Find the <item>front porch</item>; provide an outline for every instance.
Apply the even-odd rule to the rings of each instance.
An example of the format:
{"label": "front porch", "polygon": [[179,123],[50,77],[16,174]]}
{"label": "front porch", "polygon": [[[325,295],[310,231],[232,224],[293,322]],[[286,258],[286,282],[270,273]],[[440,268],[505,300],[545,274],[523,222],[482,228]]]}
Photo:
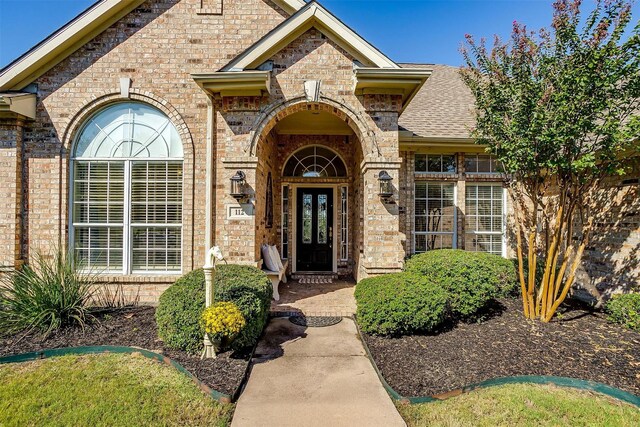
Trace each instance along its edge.
{"label": "front porch", "polygon": [[[377,132],[382,132],[380,123],[365,126],[355,113],[327,98],[320,101],[308,101],[303,97],[262,113],[254,132],[247,134],[235,131],[223,154],[217,157],[218,182],[227,182],[240,176],[243,182],[230,193],[223,184],[216,187],[215,240],[232,263],[263,265],[262,245],[275,245],[282,259],[288,260],[288,274],[330,274],[358,279],[401,270],[405,253],[403,243],[405,236],[400,230],[399,187],[402,161],[399,157],[397,131],[383,137],[372,137]],[[222,109],[220,124],[236,124],[237,111]],[[384,175],[393,180],[387,197],[381,197],[380,177]],[[339,304],[332,311],[352,314],[353,308]],[[279,270],[274,266],[265,265],[269,271]]]}
{"label": "front porch", "polygon": [[290,280],[285,284],[280,284],[280,301],[271,301],[271,317],[282,317],[302,314],[306,316],[354,316],[356,309],[356,305],[354,296],[355,286],[355,281],[348,279],[333,279],[328,276],[313,276],[297,276],[300,278]]}

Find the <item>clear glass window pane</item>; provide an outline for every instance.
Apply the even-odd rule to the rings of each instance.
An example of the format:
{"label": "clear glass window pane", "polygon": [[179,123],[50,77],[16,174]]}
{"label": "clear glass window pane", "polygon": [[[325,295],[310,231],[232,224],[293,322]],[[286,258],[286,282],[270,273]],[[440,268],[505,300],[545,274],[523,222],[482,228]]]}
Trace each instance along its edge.
{"label": "clear glass window pane", "polygon": [[282,220],[281,229],[282,235],[281,239],[282,255],[283,259],[288,259],[288,249],[289,245],[288,242],[289,236],[288,232],[289,222],[289,186],[282,186]]}
{"label": "clear glass window pane", "polygon": [[181,236],[181,229],[177,227],[132,227],[132,269],[135,271],[179,271],[181,266],[180,258]]}
{"label": "clear glass window pane", "polygon": [[454,248],[454,235],[456,227],[456,210],[454,196],[454,183],[447,183],[416,182],[416,195],[414,209],[415,252],[423,252],[430,249]]}
{"label": "clear glass window pane", "polygon": [[303,216],[302,220],[303,222],[302,226],[303,244],[312,244],[312,194],[303,194]]}
{"label": "clear glass window pane", "polygon": [[456,155],[429,154],[415,154],[415,172],[442,173],[456,173],[457,169],[456,164]]}
{"label": "clear glass window pane", "polygon": [[319,244],[326,244],[328,239],[327,211],[327,195],[318,195],[318,234],[317,238]]}
{"label": "clear glass window pane", "polygon": [[100,111],[85,124],[78,138],[75,148],[75,158],[139,158],[143,157],[166,158],[179,158],[183,157],[182,145],[178,131],[168,118],[160,110],[145,104],[139,103],[125,102],[110,106]]}
{"label": "clear glass window pane", "polygon": [[435,172],[437,173],[442,172],[442,157],[440,156],[429,155],[427,159],[427,171],[430,172]]}
{"label": "clear glass window pane", "polygon": [[95,226],[91,227],[76,227],[74,230],[74,239],[75,261],[80,268],[89,269],[97,273],[106,272],[121,272],[123,267],[122,262],[122,244],[123,240],[122,235],[123,231],[122,227],[102,227]]}
{"label": "clear glass window pane", "polygon": [[340,256],[341,260],[348,260],[348,187],[340,187],[341,195],[341,217],[340,252]]}
{"label": "clear glass window pane", "polygon": [[444,155],[446,156],[442,156],[442,172],[445,173],[455,173],[456,171],[456,157],[453,155]]}
{"label": "clear glass window pane", "polygon": [[345,164],[337,154],[328,148],[320,146],[304,147],[292,155],[285,165],[283,172],[284,176],[291,177],[304,177],[308,178],[329,177],[343,177],[347,176],[347,172]]}
{"label": "clear glass window pane", "polygon": [[466,188],[466,209],[465,228],[466,232],[465,245],[465,250],[481,251],[501,255],[503,250],[504,226],[504,213],[503,188],[499,185],[492,185],[484,184],[472,185],[468,184]]}

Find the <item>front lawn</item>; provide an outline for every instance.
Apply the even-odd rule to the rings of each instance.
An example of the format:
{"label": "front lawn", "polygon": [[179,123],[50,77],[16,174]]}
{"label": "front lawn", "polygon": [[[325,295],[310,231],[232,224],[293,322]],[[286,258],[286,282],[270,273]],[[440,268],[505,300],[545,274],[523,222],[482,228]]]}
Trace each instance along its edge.
{"label": "front lawn", "polygon": [[398,409],[409,426],[443,425],[448,426],[514,426],[518,425],[547,426],[570,425],[599,426],[640,426],[640,411],[632,406],[592,393],[549,386],[515,384],[476,390],[466,394],[440,402],[412,405],[398,404]]}
{"label": "front lawn", "polygon": [[201,392],[190,379],[172,368],[142,357],[110,354],[112,355],[68,356],[18,364],[0,365],[0,426],[50,425],[135,426],[156,425],[225,426],[230,423],[233,406],[220,404]]}
{"label": "front lawn", "polygon": [[26,334],[17,334],[0,339],[0,356],[5,356],[54,348],[107,345],[137,347],[158,352],[176,361],[214,390],[233,396],[243,380],[249,360],[247,355],[228,351],[218,355],[216,359],[201,360],[200,354],[191,354],[184,351],[169,348],[158,336],[155,314],[156,309],[152,307],[133,307],[97,316],[96,321],[88,324],[85,328],[69,326],[56,331],[46,337],[36,331]]}

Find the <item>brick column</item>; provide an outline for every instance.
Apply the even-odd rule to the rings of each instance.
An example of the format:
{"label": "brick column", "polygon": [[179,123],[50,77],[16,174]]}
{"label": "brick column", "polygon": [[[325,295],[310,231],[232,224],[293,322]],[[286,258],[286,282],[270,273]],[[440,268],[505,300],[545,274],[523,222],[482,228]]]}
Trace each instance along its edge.
{"label": "brick column", "polygon": [[[220,180],[216,186],[216,204],[219,209],[217,217],[222,222],[216,225],[217,240],[216,244],[220,245],[228,262],[240,264],[256,265],[260,257],[259,248],[256,244],[255,238],[256,234],[256,196],[258,159],[254,157],[247,157],[243,158],[228,158],[222,159],[222,167],[219,176]],[[249,198],[240,202],[229,195],[230,189],[230,179],[238,170],[246,174],[246,190]]]}
{"label": "brick column", "polygon": [[[372,276],[401,271],[405,252],[402,245],[402,235],[400,231],[399,198],[401,159],[397,158],[389,159],[378,158],[374,159],[365,159],[361,165],[363,185],[363,205],[364,209],[363,238],[363,254],[357,273],[357,280]],[[392,182],[394,193],[393,199],[385,203],[379,196],[379,172],[386,170],[393,178]]]}
{"label": "brick column", "polygon": [[22,150],[23,126],[22,120],[1,120],[0,125],[0,180],[1,184],[0,189],[0,229],[0,270],[10,270],[20,267],[23,263],[21,247],[22,233]]}

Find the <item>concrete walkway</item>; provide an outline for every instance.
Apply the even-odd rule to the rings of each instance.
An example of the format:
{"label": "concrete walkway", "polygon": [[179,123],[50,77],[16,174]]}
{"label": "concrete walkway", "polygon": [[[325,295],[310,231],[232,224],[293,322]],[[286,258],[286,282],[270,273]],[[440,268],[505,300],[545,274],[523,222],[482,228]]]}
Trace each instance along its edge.
{"label": "concrete walkway", "polygon": [[250,378],[246,387],[238,402],[232,423],[234,427],[252,426],[406,426],[380,382],[365,352],[352,319],[345,318],[337,325],[321,328],[307,328],[294,325],[286,318],[274,318],[268,326],[265,336],[258,346]]}

